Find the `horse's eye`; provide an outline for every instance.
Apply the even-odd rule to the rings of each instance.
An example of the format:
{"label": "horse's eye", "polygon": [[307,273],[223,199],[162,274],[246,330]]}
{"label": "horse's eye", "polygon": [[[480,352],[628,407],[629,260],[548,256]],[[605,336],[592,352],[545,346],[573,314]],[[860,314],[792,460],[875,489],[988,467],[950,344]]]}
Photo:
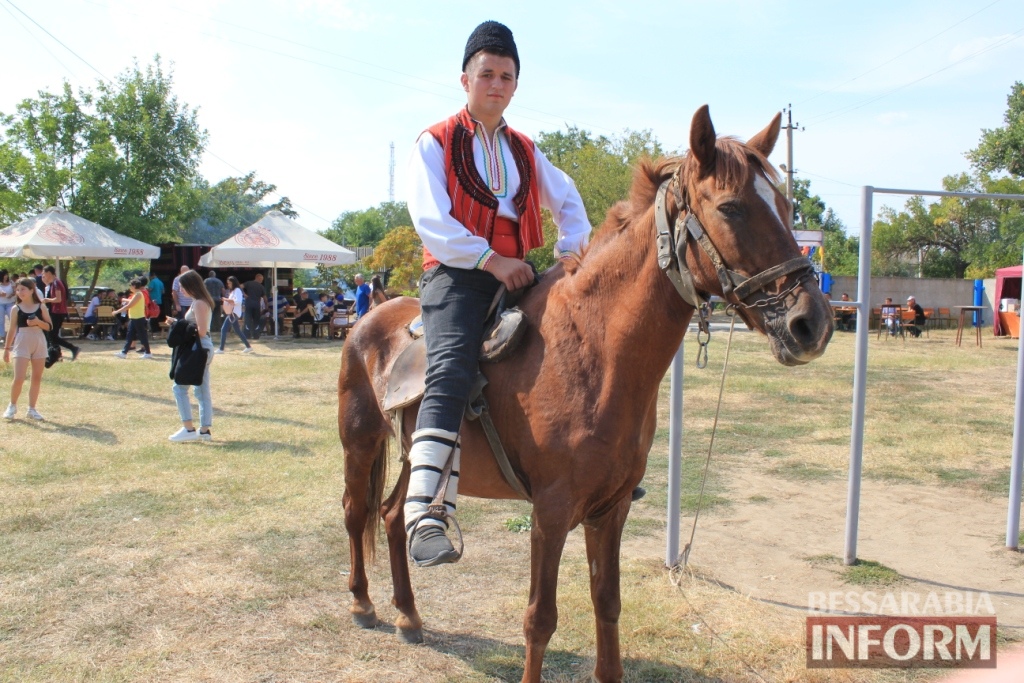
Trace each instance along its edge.
{"label": "horse's eye", "polygon": [[741,207],[734,202],[725,202],[717,207],[719,212],[728,219],[740,217],[743,212]]}

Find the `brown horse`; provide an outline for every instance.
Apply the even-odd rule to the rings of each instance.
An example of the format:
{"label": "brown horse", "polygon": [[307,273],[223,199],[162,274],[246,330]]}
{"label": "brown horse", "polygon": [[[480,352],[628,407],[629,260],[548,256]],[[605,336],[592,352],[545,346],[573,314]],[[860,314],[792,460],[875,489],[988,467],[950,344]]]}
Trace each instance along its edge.
{"label": "brown horse", "polygon": [[[579,263],[554,266],[520,302],[530,326],[516,355],[482,368],[489,382],[485,394],[510,462],[532,498],[531,587],[524,623],[526,654],[522,681],[539,682],[544,652],[557,623],[556,588],[559,563],[568,531],[583,523],[597,629],[595,679],[618,682],[623,676],[618,636],[620,538],[634,487],[642,480],[655,431],[658,388],[695,312],[659,265],[658,233],[675,222],[677,245],[661,256],[667,266],[679,253],[686,264],[672,276],[690,270],[694,289],[701,295],[718,294],[733,302],[743,321],[770,337],[773,356],[784,365],[804,364],[822,354],[832,334],[832,313],[786,223],[788,204],[775,187],[776,174],[766,160],[780,132],[780,115],[746,144],[730,138],[717,139],[706,105],[692,119],[689,155],[639,164],[629,198],[612,208]],[[350,589],[354,597],[350,610],[357,624],[369,628],[378,622],[369,594],[364,558],[373,551],[379,514],[384,521],[388,542],[399,636],[410,642],[422,641],[422,627],[410,583],[402,505],[410,474],[407,460],[390,496],[383,500],[389,436],[398,436],[406,448],[415,424],[415,409],[406,409],[396,435],[381,402],[395,356],[412,341],[405,325],[420,312],[416,298],[400,298],[378,307],[355,328],[344,346],[339,381],[339,431],[345,454],[345,513],[351,553]],[[488,498],[519,498],[502,476],[478,421],[463,423],[460,494]],[[656,204],[666,218],[656,218]]]}

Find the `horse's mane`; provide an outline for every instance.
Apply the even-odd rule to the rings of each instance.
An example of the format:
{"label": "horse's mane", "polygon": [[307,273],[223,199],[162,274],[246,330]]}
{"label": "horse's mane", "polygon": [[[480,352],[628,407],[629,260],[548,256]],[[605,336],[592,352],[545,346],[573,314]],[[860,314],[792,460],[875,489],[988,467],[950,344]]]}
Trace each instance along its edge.
{"label": "horse's mane", "polygon": [[[635,221],[641,220],[653,204],[659,186],[682,166],[681,175],[689,193],[693,193],[696,183],[701,177],[699,162],[690,152],[680,156],[661,157],[655,160],[645,157],[640,159],[635,168],[628,199],[617,203],[610,208],[605,220],[595,233],[589,245],[584,252],[584,263],[589,252],[601,252],[603,246],[612,240]],[[734,137],[726,136],[717,139],[715,165],[711,172],[718,188],[739,190],[749,181],[751,169],[758,170],[774,183],[780,182],[778,173],[762,154]]]}

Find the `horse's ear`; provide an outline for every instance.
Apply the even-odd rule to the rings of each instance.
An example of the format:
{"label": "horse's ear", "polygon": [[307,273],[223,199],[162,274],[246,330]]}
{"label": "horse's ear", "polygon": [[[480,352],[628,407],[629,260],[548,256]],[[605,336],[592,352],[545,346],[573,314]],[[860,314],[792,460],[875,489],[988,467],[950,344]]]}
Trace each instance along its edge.
{"label": "horse's ear", "polygon": [[747,145],[755,149],[767,158],[771,153],[774,148],[781,130],[781,112],[776,114],[767,127],[747,141]]}
{"label": "horse's ear", "polygon": [[708,105],[704,105],[695,112],[690,126],[690,151],[698,161],[702,176],[713,169],[715,163],[716,149],[716,134],[711,119]]}

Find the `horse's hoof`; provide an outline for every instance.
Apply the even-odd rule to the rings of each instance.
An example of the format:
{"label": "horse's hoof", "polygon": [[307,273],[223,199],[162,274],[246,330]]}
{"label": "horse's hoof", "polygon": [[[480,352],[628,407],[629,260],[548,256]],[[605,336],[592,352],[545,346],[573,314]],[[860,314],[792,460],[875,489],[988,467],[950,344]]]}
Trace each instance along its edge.
{"label": "horse's hoof", "polygon": [[353,612],[352,615],[353,620],[357,626],[366,629],[373,629],[378,625],[379,621],[374,611],[367,613],[361,613]]}
{"label": "horse's hoof", "polygon": [[399,638],[404,644],[423,644],[423,634],[422,629],[406,629],[398,628],[396,631]]}

